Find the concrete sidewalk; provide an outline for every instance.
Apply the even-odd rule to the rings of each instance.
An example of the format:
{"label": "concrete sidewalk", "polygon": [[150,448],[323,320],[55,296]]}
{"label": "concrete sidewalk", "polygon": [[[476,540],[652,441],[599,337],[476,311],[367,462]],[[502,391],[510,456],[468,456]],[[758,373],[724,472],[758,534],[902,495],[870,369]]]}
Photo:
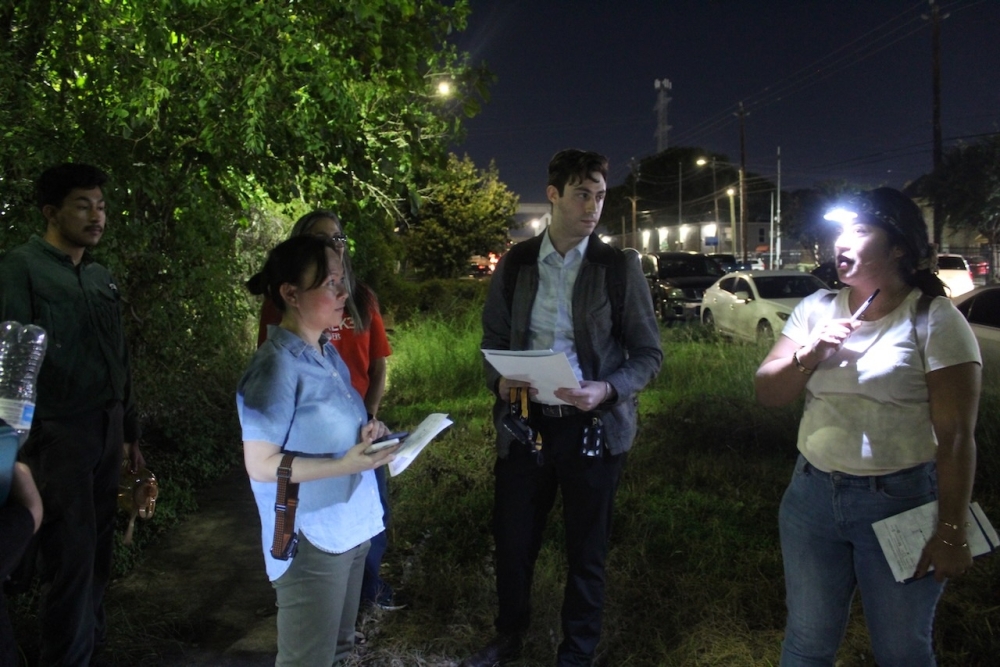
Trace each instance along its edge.
{"label": "concrete sidewalk", "polygon": [[173,667],[242,667],[273,666],[276,650],[275,595],[265,573],[261,547],[259,518],[245,470],[239,465],[210,487],[197,494],[199,510],[165,533],[156,543],[146,550],[143,563],[124,578],[114,582],[108,592],[109,646],[106,656],[116,664]]}

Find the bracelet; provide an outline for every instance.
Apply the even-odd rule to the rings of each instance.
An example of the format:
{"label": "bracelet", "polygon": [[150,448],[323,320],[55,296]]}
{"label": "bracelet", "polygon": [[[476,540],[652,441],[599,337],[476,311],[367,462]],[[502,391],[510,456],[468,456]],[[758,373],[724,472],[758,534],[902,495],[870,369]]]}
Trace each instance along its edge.
{"label": "bracelet", "polygon": [[939,520],[939,523],[944,526],[952,529],[958,531],[963,528],[966,528],[970,526],[970,522],[964,522],[962,526],[956,525],[957,524],[952,524],[942,520]]}
{"label": "bracelet", "polygon": [[938,535],[937,538],[938,540],[947,546],[957,548],[968,548],[968,542],[964,542],[960,544],[955,544],[947,541]]}
{"label": "bracelet", "polygon": [[611,395],[611,386],[608,381],[604,381],[606,393],[601,403],[608,401]]}
{"label": "bracelet", "polygon": [[815,369],[810,369],[803,365],[799,359],[797,355],[799,350],[796,350],[792,356],[796,369],[800,372],[807,376],[808,376],[814,373]]}

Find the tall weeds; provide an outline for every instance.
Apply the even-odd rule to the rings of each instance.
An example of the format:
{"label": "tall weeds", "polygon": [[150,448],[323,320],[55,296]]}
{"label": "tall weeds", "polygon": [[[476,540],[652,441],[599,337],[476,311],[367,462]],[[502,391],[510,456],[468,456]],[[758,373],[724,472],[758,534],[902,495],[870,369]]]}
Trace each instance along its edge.
{"label": "tall weeds", "polygon": [[[664,330],[665,361],[661,373],[640,398],[641,427],[618,493],[609,565],[601,657],[603,664],[621,666],[774,665],[778,663],[785,616],[782,566],[777,531],[777,508],[796,456],[795,442],[801,404],[778,410],[762,409],[754,403],[752,375],[767,349],[722,341],[696,328]],[[496,610],[491,539],[493,428],[488,416],[492,398],[483,386],[477,310],[466,313],[409,324],[395,332],[390,384],[384,419],[412,426],[429,411],[450,411],[457,424],[433,443],[403,475],[390,481],[394,512],[386,575],[416,599],[412,611],[365,620],[373,634],[364,664],[449,665],[490,638]],[[993,665],[997,641],[994,616],[1000,605],[996,585],[1000,560],[996,556],[981,560],[969,575],[949,586],[939,607],[935,635],[941,666]],[[560,501],[549,519],[534,581],[532,624],[521,666],[551,665],[560,635],[559,614],[565,577]],[[995,387],[986,386],[978,430],[980,461],[976,497],[996,522],[1000,523],[999,471],[1000,416],[988,408],[999,398]],[[873,666],[861,608],[854,612],[838,661],[841,667]]]}

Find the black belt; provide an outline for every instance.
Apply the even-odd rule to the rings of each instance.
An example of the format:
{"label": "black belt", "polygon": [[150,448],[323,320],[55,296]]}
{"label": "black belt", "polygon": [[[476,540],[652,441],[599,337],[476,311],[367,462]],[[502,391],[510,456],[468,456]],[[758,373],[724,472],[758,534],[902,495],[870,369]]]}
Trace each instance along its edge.
{"label": "black belt", "polygon": [[536,403],[531,408],[539,410],[543,416],[553,418],[558,418],[578,415],[584,412],[572,405],[552,405]]}

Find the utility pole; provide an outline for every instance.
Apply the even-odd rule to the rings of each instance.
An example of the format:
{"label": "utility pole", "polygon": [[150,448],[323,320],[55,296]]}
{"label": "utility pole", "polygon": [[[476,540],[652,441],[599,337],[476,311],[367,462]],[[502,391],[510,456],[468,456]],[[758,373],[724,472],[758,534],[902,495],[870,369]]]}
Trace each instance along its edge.
{"label": "utility pole", "polygon": [[745,146],[745,114],[743,105],[740,101],[738,114],[740,123],[740,148],[741,154],[740,158],[739,181],[740,211],[742,258],[743,263],[747,261],[747,208],[745,202],[746,193],[745,184],[745,159],[746,155]]}
{"label": "utility pole", "polygon": [[780,145],[777,148],[777,201],[774,225],[774,231],[772,234],[772,269],[776,268],[780,268],[781,260],[781,198],[781,158]]}
{"label": "utility pole", "polygon": [[668,105],[672,98],[669,96],[668,91],[672,90],[672,82],[668,79],[656,79],[654,82],[654,89],[658,91],[657,102],[653,109],[657,112],[657,128],[655,134],[657,141],[657,152],[660,153],[667,149],[668,145],[668,133],[671,128],[667,121],[667,115]]}
{"label": "utility pole", "polygon": [[632,207],[632,244],[628,247],[636,248],[638,236],[637,231],[637,199],[636,188],[639,175],[639,165],[633,157],[630,161],[630,166],[632,173],[632,194],[630,198]]}
{"label": "utility pole", "polygon": [[[930,16],[922,15],[925,20],[930,20],[931,24],[932,54],[932,122],[933,144],[933,168],[936,173],[943,163],[942,144],[941,111],[940,105],[941,101],[940,34],[940,22],[950,14],[942,15],[935,0],[929,0],[930,8]],[[940,247],[944,225],[943,214],[938,198],[935,196],[933,203],[933,241]]]}
{"label": "utility pole", "polygon": [[715,220],[716,224],[720,225],[718,199],[718,192],[716,174],[716,158],[713,154],[712,159],[713,197]]}
{"label": "utility pole", "polygon": [[683,225],[682,212],[682,161],[678,160],[678,225]]}

